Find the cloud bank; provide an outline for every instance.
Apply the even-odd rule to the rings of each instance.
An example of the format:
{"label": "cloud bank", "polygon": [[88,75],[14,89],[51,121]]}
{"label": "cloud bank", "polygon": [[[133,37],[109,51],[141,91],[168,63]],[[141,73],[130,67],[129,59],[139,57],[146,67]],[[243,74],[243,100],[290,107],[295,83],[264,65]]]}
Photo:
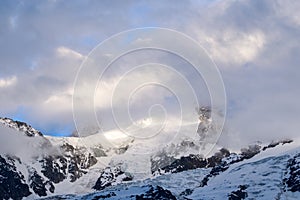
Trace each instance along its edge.
{"label": "cloud bank", "polygon": [[[228,112],[225,132],[222,139],[224,144],[235,143],[248,143],[257,140],[268,140],[285,137],[299,137],[300,108],[297,103],[300,96],[300,56],[300,15],[298,11],[300,7],[300,3],[296,1],[277,0],[211,1],[166,1],[162,2],[134,1],[127,1],[73,1],[72,3],[64,1],[2,1],[0,8],[0,27],[0,71],[0,111],[1,115],[24,120],[48,134],[57,135],[66,135],[71,133],[74,129],[72,114],[72,99],[74,79],[81,63],[88,54],[98,43],[119,32],[133,28],[156,26],[173,29],[185,33],[193,38],[206,49],[219,68],[223,77],[228,99]],[[155,58],[169,60],[174,57],[167,55]],[[106,83],[110,85],[117,77],[112,77]],[[128,59],[125,63],[134,64],[134,59]]]}

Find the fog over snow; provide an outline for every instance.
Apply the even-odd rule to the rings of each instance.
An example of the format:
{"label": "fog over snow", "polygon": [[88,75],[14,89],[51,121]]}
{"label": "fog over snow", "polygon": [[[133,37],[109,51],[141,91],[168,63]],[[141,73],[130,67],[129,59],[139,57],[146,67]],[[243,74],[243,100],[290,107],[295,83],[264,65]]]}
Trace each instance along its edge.
{"label": "fog over snow", "polygon": [[[0,2],[0,116],[9,117],[27,122],[47,135],[64,136],[70,135],[75,129],[72,111],[73,86],[76,74],[82,62],[96,45],[113,35],[129,29],[148,27],[161,27],[176,30],[189,36],[203,46],[219,68],[223,79],[227,97],[227,112],[225,128],[220,140],[220,144],[226,145],[251,143],[258,140],[267,141],[279,138],[296,138],[300,136],[300,108],[299,104],[300,94],[300,2],[291,0],[258,0],[172,1],[69,1],[52,0],[46,1],[6,1]],[[147,50],[123,57],[114,64],[115,69],[123,69],[129,66],[136,66],[145,63],[163,63],[174,66],[184,74],[194,74],[188,68],[188,64],[169,53]],[[108,72],[101,91],[97,93],[95,106],[104,110],[109,109],[110,101],[105,99],[112,91],[111,86],[120,80],[119,70]],[[146,78],[162,80],[176,86],[172,73],[167,73],[163,70],[158,73],[150,72],[146,69],[131,74],[131,78],[137,82]],[[154,91],[150,86],[141,96],[154,103],[172,96],[172,94],[159,89]],[[195,77],[191,77],[189,81],[197,83],[202,96],[201,103],[206,104],[210,101],[204,82]],[[179,113],[171,102],[167,108],[171,122],[178,123],[172,116]],[[133,117],[138,125],[150,125],[154,121],[150,118],[141,119]],[[190,114],[196,118],[190,120],[197,122],[197,112]],[[135,101],[141,104],[145,101],[136,97]],[[185,91],[181,85],[177,82],[179,91]],[[137,109],[143,109],[143,105],[136,104]],[[98,117],[105,121],[105,114]]]}

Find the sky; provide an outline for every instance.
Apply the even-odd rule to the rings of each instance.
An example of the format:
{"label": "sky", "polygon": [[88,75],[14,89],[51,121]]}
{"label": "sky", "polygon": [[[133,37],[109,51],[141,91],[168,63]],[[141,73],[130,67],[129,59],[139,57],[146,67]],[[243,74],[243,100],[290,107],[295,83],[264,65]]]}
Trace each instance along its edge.
{"label": "sky", "polygon": [[[138,1],[134,0],[116,1],[62,1],[58,0],[40,1],[33,0],[25,1],[4,1],[0,5],[0,115],[27,122],[47,135],[62,136],[70,135],[75,129],[72,108],[72,101],[75,77],[83,61],[96,46],[113,35],[131,29],[149,27],[161,27],[181,32],[192,38],[205,49],[218,68],[223,79],[227,99],[227,113],[222,142],[227,143],[245,143],[283,138],[295,138],[299,136],[300,124],[300,108],[299,104],[300,90],[300,44],[300,2],[292,0],[220,0],[210,1],[206,0],[192,1]],[[118,69],[150,62],[162,63],[174,66],[184,74],[190,72],[186,70],[188,64],[168,53],[144,50],[123,58],[113,64],[116,69],[108,73],[104,83],[109,86],[103,89],[104,93],[95,94],[99,100],[98,109],[109,110],[109,104],[104,100],[111,90],[110,85],[119,80]],[[152,96],[153,88],[149,87],[141,96],[154,103],[162,97],[167,100],[166,109],[175,114],[178,110],[172,107],[172,95],[169,90],[160,93],[161,87]],[[143,80],[146,76],[159,80],[166,80],[176,85],[170,74],[163,72],[156,74],[146,69],[131,76],[136,80]],[[205,104],[208,94],[204,84],[200,80],[200,90]],[[102,112],[100,117],[104,118],[104,127],[106,114]],[[135,105],[139,110],[145,105]],[[178,84],[179,91],[185,90]],[[134,120],[139,121],[138,114]],[[138,102],[145,102],[142,98]]]}

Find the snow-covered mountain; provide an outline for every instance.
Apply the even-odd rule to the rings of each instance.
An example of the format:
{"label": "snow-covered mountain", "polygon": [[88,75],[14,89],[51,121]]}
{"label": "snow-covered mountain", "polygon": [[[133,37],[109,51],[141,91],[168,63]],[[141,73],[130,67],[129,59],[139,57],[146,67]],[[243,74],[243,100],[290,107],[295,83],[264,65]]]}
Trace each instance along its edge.
{"label": "snow-covered mountain", "polygon": [[35,129],[29,125],[25,123],[20,121],[16,121],[9,118],[0,118],[0,124],[5,125],[3,126],[9,127],[15,130],[20,131],[24,133],[28,136],[31,137],[38,136],[42,136],[42,133],[39,131]]}
{"label": "snow-covered mountain", "polygon": [[[212,199],[228,199],[232,200],[249,199],[299,199],[300,195],[300,176],[299,171],[300,159],[299,146],[294,142],[287,140],[285,141],[272,143],[263,147],[256,146],[251,146],[239,154],[232,153],[228,156],[223,158],[221,162],[213,167],[201,167],[193,169],[185,170],[175,173],[168,173],[143,180],[124,183],[109,187],[101,191],[83,195],[74,195],[74,194],[55,196],[46,199],[54,199],[58,198],[67,199],[199,199],[203,200]],[[189,166],[188,162],[183,162],[182,165]]]}
{"label": "snow-covered mountain", "polygon": [[[16,121],[6,118],[0,118],[0,199],[36,199],[40,198],[53,199],[219,199],[223,198],[232,199],[300,199],[300,146],[297,141],[283,140],[266,144],[252,144],[238,152],[231,152],[227,149],[219,147],[212,153],[204,156],[200,142],[186,139],[175,140],[171,143],[148,154],[139,154],[135,153],[141,148],[142,143],[115,131],[83,137],[69,137],[61,138],[45,136],[41,133],[25,123]],[[208,129],[203,129],[206,133]]]}

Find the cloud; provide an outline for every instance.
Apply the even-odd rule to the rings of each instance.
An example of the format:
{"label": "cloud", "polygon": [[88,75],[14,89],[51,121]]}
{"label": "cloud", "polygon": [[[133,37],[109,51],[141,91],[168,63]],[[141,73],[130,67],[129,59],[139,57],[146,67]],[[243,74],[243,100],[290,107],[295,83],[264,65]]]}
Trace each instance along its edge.
{"label": "cloud", "polygon": [[0,79],[0,88],[8,87],[16,83],[17,81],[17,77],[15,76],[11,76],[13,77],[4,78]]}
{"label": "cloud", "polygon": [[[0,124],[0,134],[1,138],[0,143],[0,151],[5,153],[9,155],[13,155],[22,158],[22,162],[32,162],[32,159],[38,157],[38,156],[47,155],[54,153],[59,153],[58,149],[57,149],[53,147],[49,146],[49,141],[43,137],[38,136],[34,137],[29,137],[21,132],[12,129],[7,127],[2,124]],[[39,149],[39,151],[36,150]]]}
{"label": "cloud", "polygon": [[[64,110],[64,109],[70,111],[71,109],[71,104],[70,102],[72,101],[73,89],[71,89],[71,88],[67,90],[60,93],[59,93],[52,95],[47,99],[43,103],[45,107],[50,107],[56,110],[56,112],[58,112]],[[46,109],[45,111],[47,111]]]}
{"label": "cloud", "polygon": [[70,57],[76,59],[83,59],[84,57],[83,55],[69,48],[62,46],[60,47],[58,47],[57,50],[58,56],[65,57]]}
{"label": "cloud", "polygon": [[[63,127],[74,127],[71,105],[74,79],[82,61],[98,43],[119,32],[132,28],[158,26],[174,29],[189,35],[204,47],[217,64],[224,79],[228,101],[228,115],[226,131],[221,142],[228,144],[235,140],[246,143],[255,139],[270,140],[279,137],[297,137],[299,116],[299,111],[296,100],[300,97],[299,87],[300,71],[299,67],[300,37],[299,3],[295,1],[276,0],[214,1],[167,1],[163,2],[135,1],[128,0],[116,3],[109,1],[75,1],[71,4],[63,1],[20,2],[4,1],[0,7],[0,54],[1,66],[0,92],[5,95],[0,95],[1,114],[10,117],[22,116],[25,120],[48,133],[52,131],[57,132]],[[189,78],[193,85],[199,85],[205,103],[210,102],[201,78],[190,76],[189,65],[170,55],[156,56],[148,51],[144,55],[136,54],[113,66],[119,69],[102,80],[103,86],[96,99],[101,100],[95,104],[100,108],[107,111],[110,103],[108,99],[123,73],[132,66],[155,61],[170,65]],[[183,97],[185,89],[175,79],[162,72],[157,75],[147,71],[139,72],[126,79],[129,88],[147,75],[157,81],[164,80],[172,85],[176,85]],[[143,92],[149,100],[168,100],[169,93],[149,88]],[[170,107],[171,111],[176,112],[175,107]],[[113,56],[108,51],[106,56]],[[119,95],[126,93],[126,88]],[[151,42],[140,40],[136,42]],[[137,120],[143,119],[136,116]]]}
{"label": "cloud", "polygon": [[299,26],[300,24],[300,15],[298,11],[299,6],[300,8],[300,3],[297,1],[287,0],[289,1],[284,1],[280,0],[282,1],[277,1],[278,10],[278,14],[284,19],[282,20],[288,20],[291,24],[292,25]]}
{"label": "cloud", "polygon": [[226,65],[233,65],[237,66],[245,64],[245,63],[253,61],[256,57],[262,50],[264,46],[265,42],[265,37],[263,33],[259,31],[254,31],[251,33],[243,33],[230,30],[224,30],[223,35],[211,36],[206,36],[205,41],[206,39],[208,50],[214,60],[221,63],[226,63]]}

